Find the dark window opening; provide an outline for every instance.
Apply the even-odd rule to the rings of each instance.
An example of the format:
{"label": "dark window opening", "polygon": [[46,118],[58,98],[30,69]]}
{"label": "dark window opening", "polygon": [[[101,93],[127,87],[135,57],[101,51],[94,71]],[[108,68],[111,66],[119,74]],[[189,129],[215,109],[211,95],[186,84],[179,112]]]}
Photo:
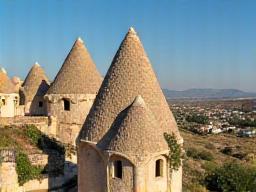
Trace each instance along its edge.
{"label": "dark window opening", "polygon": [[114,164],[114,177],[122,179],[122,171],[123,173],[122,166],[122,161],[118,160],[119,161],[115,161]]}
{"label": "dark window opening", "polygon": [[2,105],[6,105],[6,100],[4,99],[2,99]]}
{"label": "dark window opening", "polygon": [[156,161],[155,173],[155,177],[162,177],[163,175],[163,160],[160,159]]}
{"label": "dark window opening", "polygon": [[64,105],[64,110],[66,111],[70,111],[70,101],[66,99],[63,99]]}
{"label": "dark window opening", "polygon": [[43,107],[43,102],[41,101],[39,101],[38,105],[39,107]]}

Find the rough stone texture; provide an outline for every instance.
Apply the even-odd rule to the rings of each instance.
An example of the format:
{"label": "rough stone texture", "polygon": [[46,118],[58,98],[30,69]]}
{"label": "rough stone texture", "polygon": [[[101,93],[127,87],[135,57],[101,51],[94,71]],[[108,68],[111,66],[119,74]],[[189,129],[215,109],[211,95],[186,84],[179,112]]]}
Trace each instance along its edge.
{"label": "rough stone texture", "polygon": [[[105,147],[105,149],[108,150],[119,152],[128,156],[130,160],[136,164],[143,161],[153,153],[164,151],[168,150],[168,146],[164,138],[163,133],[158,130],[158,125],[156,120],[153,114],[146,105],[142,97],[141,96],[137,96],[134,102],[117,117],[110,130],[102,140],[108,140],[110,137],[110,141]],[[101,145],[99,142],[99,146]]]}
{"label": "rough stone texture", "polygon": [[7,75],[6,71],[2,69],[1,71],[0,69],[0,93],[6,93],[4,94],[12,93],[16,93],[16,89],[14,84],[11,81]]}
{"label": "rough stone texture", "polygon": [[46,154],[42,154],[38,153],[40,154],[30,154],[28,155],[29,161],[30,161],[32,165],[37,166],[43,166],[47,165],[48,161],[48,155]]}
{"label": "rough stone texture", "polygon": [[74,44],[70,52],[64,62],[54,81],[51,85],[47,93],[48,94],[95,94],[97,93],[102,81],[102,78],[100,74],[97,70],[95,65],[93,61],[82,40],[79,38]]}
{"label": "rough stone texture", "polygon": [[[89,145],[87,145],[84,143],[80,143],[81,146],[79,147],[78,156],[79,171],[78,176],[79,174],[78,181],[78,191],[81,192],[103,192],[108,191],[107,188],[107,178],[106,171],[107,169],[101,156],[99,152],[95,149]],[[86,161],[83,160],[86,159]]]}
{"label": "rough stone texture", "polygon": [[[160,192],[164,192],[168,191],[168,184],[169,184],[168,180],[168,176],[169,172],[168,163],[166,157],[165,157],[161,155],[154,157],[147,163],[145,167],[144,178],[146,178],[145,182],[146,190],[144,191],[151,192],[156,192],[156,191]],[[163,176],[159,177],[155,177],[156,161],[160,159],[163,161]],[[178,191],[176,192],[182,192],[180,191],[182,190]],[[173,181],[176,182],[176,181],[177,180]]]}
{"label": "rough stone texture", "polygon": [[0,150],[0,156],[2,159],[3,157],[2,162],[0,165],[0,192],[17,192],[19,187],[18,182],[18,176],[16,172],[15,153],[14,151],[10,150]]}
{"label": "rough stone texture", "polygon": [[[95,98],[95,94],[53,94],[49,95],[46,95],[48,111],[48,116],[56,117],[57,123],[56,138],[60,140],[61,142],[66,143],[73,144],[74,146],[77,137],[79,133],[87,115],[89,112]],[[63,99],[66,99],[70,101],[70,111],[65,111],[64,108],[64,103]]]}
{"label": "rough stone texture", "polygon": [[182,191],[182,167],[180,167],[178,171],[174,171],[173,170],[172,175],[170,179],[170,182],[169,182],[171,186],[170,185],[171,191],[171,192],[178,191],[178,192]]}
{"label": "rough stone texture", "polygon": [[[108,176],[109,178],[109,186],[110,192],[133,192],[134,178],[134,168],[132,164],[127,160],[124,158],[123,158],[116,156],[112,156],[110,160],[110,171]],[[123,169],[123,174],[122,179],[119,178],[115,178],[113,172],[113,162],[117,160],[121,160],[122,161]]]}
{"label": "rough stone texture", "polygon": [[17,192],[19,188],[18,181],[18,177],[16,171],[16,163],[10,162],[5,162],[0,165],[0,192]]}
{"label": "rough stone texture", "polygon": [[[47,114],[47,103],[44,98],[43,96],[35,96],[32,101],[28,101],[25,106],[25,113],[26,115],[35,116],[39,116],[43,115],[42,116]],[[39,102],[43,103],[42,104],[42,106],[39,106]]]}
{"label": "rough stone texture", "polygon": [[40,65],[36,63],[30,70],[23,83],[22,86],[25,97],[24,99],[26,103],[33,100],[35,96],[44,96],[46,93],[49,87],[49,82],[47,77],[43,69]]}
{"label": "rough stone texture", "polygon": [[175,120],[170,110],[147,56],[141,43],[135,31],[130,29],[120,46],[114,58],[100,89],[93,106],[87,118],[82,130],[81,138],[87,139],[94,142],[98,142],[106,133],[110,128],[119,113],[129,106],[137,95],[141,95],[157,120],[159,126],[158,130],[163,133],[166,132],[173,132],[177,135],[177,139],[181,139]]}
{"label": "rough stone texture", "polygon": [[18,105],[19,97],[19,95],[17,94],[15,85],[13,84],[7,75],[5,70],[3,69],[1,70],[0,71],[0,117],[14,117],[16,113],[16,109]]}
{"label": "rough stone texture", "polygon": [[23,83],[19,77],[14,76],[14,77],[11,78],[11,80],[15,87],[15,92],[17,92],[18,93]]}
{"label": "rough stone texture", "polygon": [[56,129],[56,124],[54,120],[49,117],[42,117],[24,116],[20,116],[18,117],[8,118],[4,117],[0,117],[0,124],[4,126],[7,125],[14,125],[18,126],[23,125],[35,125],[40,131],[49,136],[51,136],[53,135],[51,131],[55,129]]}
{"label": "rough stone texture", "polygon": [[[84,122],[86,117],[89,112],[102,81],[102,77],[97,70],[95,65],[91,57],[82,40],[79,37],[74,44],[70,52],[64,62],[54,81],[51,85],[45,97],[47,100],[47,106],[48,116],[56,117],[57,121],[57,125],[56,136],[60,141],[65,143],[74,144]],[[66,99],[70,101],[70,111],[65,111],[64,106],[63,99]]]}
{"label": "rough stone texture", "polygon": [[[25,114],[32,115],[45,115],[47,107],[46,108],[46,103],[43,97],[46,93],[49,87],[49,82],[47,77],[43,69],[40,65],[36,63],[31,69],[28,74],[20,90],[20,103],[21,105],[25,105]],[[39,102],[43,102],[42,107],[39,106]]]}
{"label": "rough stone texture", "polygon": [[[124,192],[128,191],[141,192],[169,192],[173,189],[177,192],[182,192],[180,185],[182,180],[180,172],[174,175],[174,180],[168,177],[172,175],[168,166],[168,161],[167,157],[169,149],[163,135],[165,132],[170,133],[174,133],[181,144],[183,140],[180,135],[174,118],[167,103],[148,59],[140,41],[135,31],[130,29],[120,47],[114,58],[88,116],[83,126],[79,139],[81,138],[79,145],[78,164],[78,187],[79,191],[102,191],[115,192],[119,191]],[[122,165],[123,175],[122,179],[113,178],[113,168],[112,164],[114,160],[122,160]],[[160,178],[155,176],[156,162],[159,158],[163,161],[163,174]]]}
{"label": "rough stone texture", "polygon": [[[16,93],[12,93],[6,94],[0,93],[0,117],[12,117],[16,116],[16,115],[18,111],[18,107],[19,95]],[[4,103],[3,101],[4,99]]]}

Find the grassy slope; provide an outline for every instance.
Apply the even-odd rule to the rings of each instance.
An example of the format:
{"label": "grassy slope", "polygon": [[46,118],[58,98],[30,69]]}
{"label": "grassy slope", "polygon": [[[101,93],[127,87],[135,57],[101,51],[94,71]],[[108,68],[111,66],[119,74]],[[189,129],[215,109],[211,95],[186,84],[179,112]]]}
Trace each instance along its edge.
{"label": "grassy slope", "polygon": [[4,148],[10,149],[8,148],[15,149],[18,151],[22,151],[26,153],[27,154],[31,154],[40,152],[40,150],[31,140],[27,135],[26,132],[26,127],[20,126],[21,127],[11,126],[8,126],[4,127],[0,127],[0,134],[1,132],[0,139],[0,149],[6,149]]}
{"label": "grassy slope", "polygon": [[[206,170],[214,166],[222,165],[223,163],[236,160],[241,162],[248,163],[248,156],[256,154],[256,147],[255,149],[256,142],[256,138],[240,138],[230,134],[224,134],[204,136],[198,135],[181,129],[181,133],[184,139],[184,147],[187,152],[189,148],[194,148],[201,152],[203,150],[212,153],[214,159],[211,161],[209,161],[194,159],[190,157],[186,157],[183,168],[184,173],[183,176],[183,180],[184,188],[190,188],[191,185],[199,182]],[[232,147],[232,154],[241,154],[246,157],[242,159],[235,158],[231,155],[227,155],[221,152],[221,150],[226,147]]]}

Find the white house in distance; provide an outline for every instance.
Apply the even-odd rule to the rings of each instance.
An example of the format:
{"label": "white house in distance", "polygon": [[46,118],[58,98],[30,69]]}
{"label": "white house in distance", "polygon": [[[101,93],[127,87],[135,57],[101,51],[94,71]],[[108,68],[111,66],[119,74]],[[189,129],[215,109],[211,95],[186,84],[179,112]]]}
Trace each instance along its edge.
{"label": "white house in distance", "polygon": [[3,67],[0,71],[0,117],[14,117],[16,113],[17,108],[19,99],[19,94],[18,94],[14,84],[11,81],[7,75],[7,73]]}

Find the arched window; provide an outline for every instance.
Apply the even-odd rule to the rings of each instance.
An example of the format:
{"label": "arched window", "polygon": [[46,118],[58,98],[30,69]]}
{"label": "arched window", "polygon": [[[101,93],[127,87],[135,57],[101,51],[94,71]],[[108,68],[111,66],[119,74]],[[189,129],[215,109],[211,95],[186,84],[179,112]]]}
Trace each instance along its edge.
{"label": "arched window", "polygon": [[155,177],[163,177],[163,160],[162,159],[158,159],[156,162],[155,167]]}
{"label": "arched window", "polygon": [[66,111],[70,111],[70,101],[66,99],[63,99],[64,110]]}
{"label": "arched window", "polygon": [[122,161],[118,160],[116,161],[114,161],[113,169],[115,169],[113,171],[114,177],[122,179],[123,172],[122,167]]}

